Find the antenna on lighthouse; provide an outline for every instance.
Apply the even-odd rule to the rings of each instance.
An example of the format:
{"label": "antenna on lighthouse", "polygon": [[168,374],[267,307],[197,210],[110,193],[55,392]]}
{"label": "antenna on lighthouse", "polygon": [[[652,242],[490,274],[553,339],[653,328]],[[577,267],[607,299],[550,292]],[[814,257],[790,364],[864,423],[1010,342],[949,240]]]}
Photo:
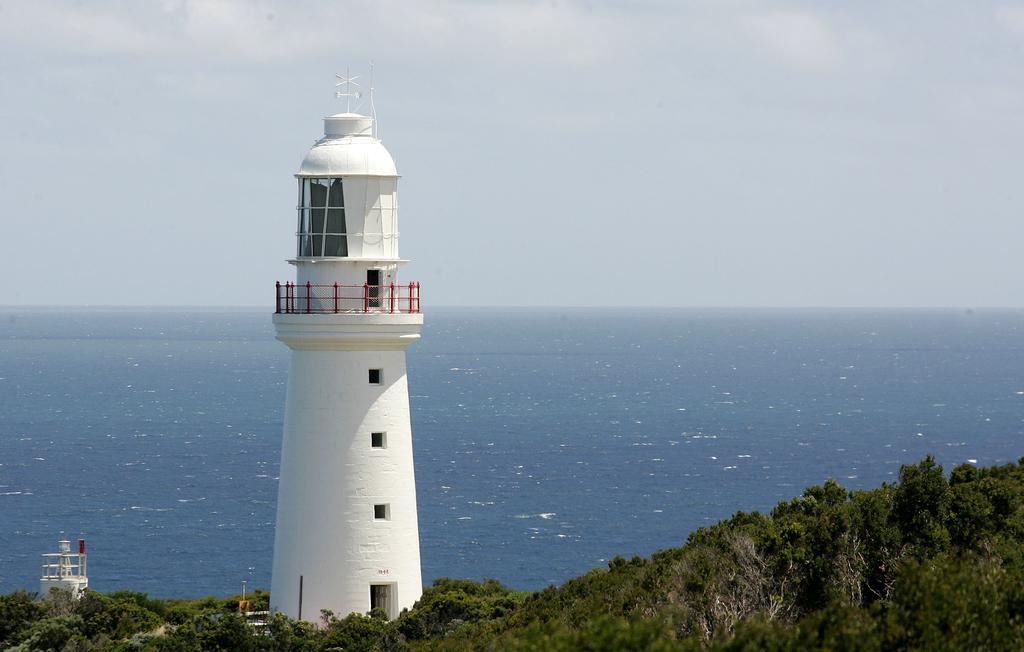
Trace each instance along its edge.
{"label": "antenna on lighthouse", "polygon": [[374,65],[372,59],[369,62],[369,99],[370,111],[373,122],[373,137],[379,139],[379,128],[374,101]]}

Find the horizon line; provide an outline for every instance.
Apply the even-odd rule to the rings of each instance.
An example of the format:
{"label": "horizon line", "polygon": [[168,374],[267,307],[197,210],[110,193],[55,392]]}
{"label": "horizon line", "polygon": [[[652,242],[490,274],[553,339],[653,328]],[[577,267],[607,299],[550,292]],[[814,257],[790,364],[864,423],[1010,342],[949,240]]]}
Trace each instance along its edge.
{"label": "horizon line", "polygon": [[[998,305],[868,305],[774,304],[712,304],[666,305],[637,304],[633,305],[603,305],[599,304],[577,305],[537,304],[482,305],[466,304],[438,304],[428,309],[455,310],[601,310],[621,312],[644,310],[817,310],[825,311],[836,310],[932,310],[972,312],[976,310],[991,311],[1024,311],[1024,306]],[[160,311],[185,310],[234,312],[244,311],[275,313],[266,306],[258,305],[165,304],[0,304],[0,311],[21,310],[86,310],[109,311],[139,311],[143,310]]]}

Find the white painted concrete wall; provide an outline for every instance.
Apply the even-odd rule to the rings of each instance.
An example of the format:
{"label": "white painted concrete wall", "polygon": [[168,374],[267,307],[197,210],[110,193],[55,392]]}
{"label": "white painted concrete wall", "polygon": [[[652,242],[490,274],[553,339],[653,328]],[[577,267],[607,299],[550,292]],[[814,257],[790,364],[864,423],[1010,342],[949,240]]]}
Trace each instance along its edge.
{"label": "white painted concrete wall", "polygon": [[[329,609],[339,616],[370,610],[370,584],[394,583],[396,590],[392,616],[416,602],[422,591],[412,443],[404,347],[419,338],[423,315],[334,314],[330,315],[274,315],[278,338],[292,349],[286,404],[270,606],[294,618],[299,616],[299,577],[303,576],[302,619],[318,622],[321,609]],[[386,432],[387,449],[371,448],[371,432]],[[390,520],[381,521],[374,518],[374,504],[389,504]],[[383,384],[369,385],[368,369],[382,369]]]}
{"label": "white painted concrete wall", "polygon": [[80,597],[83,592],[88,588],[88,582],[87,578],[81,577],[68,577],[59,579],[53,578],[44,578],[40,580],[40,588],[39,592],[41,596],[46,596],[52,588],[56,588],[70,592],[75,598]]}
{"label": "white painted concrete wall", "polygon": [[296,283],[302,286],[306,283],[332,285],[335,281],[342,285],[355,285],[362,286],[366,281],[366,270],[371,269],[381,269],[384,284],[399,283],[398,274],[398,263],[394,262],[374,261],[360,261],[341,258],[334,258],[326,259],[322,258],[315,262],[304,260],[296,266]]}

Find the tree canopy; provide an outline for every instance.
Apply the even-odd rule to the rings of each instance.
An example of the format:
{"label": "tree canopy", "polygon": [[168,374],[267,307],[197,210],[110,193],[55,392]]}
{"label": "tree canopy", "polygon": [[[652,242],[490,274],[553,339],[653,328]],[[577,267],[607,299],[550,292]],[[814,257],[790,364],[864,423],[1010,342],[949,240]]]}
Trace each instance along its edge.
{"label": "tree canopy", "polygon": [[[833,481],[807,488],[799,497],[778,504],[769,514],[741,512],[712,526],[692,532],[682,547],[661,551],[648,558],[620,558],[562,585],[533,593],[515,592],[498,582],[438,579],[414,606],[390,622],[382,612],[339,616],[326,612],[318,626],[274,615],[265,629],[253,629],[238,613],[238,599],[158,600],[131,591],[104,595],[91,591],[78,601],[54,591],[39,602],[23,591],[0,597],[0,648],[15,650],[203,650],[592,650],[1024,650],[1024,462],[988,468],[959,465],[949,475],[930,457],[900,469],[899,482],[868,491],[848,491]],[[267,593],[255,593],[256,606],[267,604]]]}

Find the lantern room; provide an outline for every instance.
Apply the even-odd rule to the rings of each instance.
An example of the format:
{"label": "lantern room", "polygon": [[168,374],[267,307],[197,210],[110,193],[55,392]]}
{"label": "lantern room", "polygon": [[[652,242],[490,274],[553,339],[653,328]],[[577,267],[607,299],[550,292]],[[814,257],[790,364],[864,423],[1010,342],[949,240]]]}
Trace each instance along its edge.
{"label": "lantern room", "polygon": [[343,259],[371,261],[395,261],[399,260],[397,217],[397,171],[392,157],[373,133],[373,118],[355,113],[342,113],[324,118],[324,136],[314,144],[301,164],[298,174],[298,217],[296,262],[317,259]]}

